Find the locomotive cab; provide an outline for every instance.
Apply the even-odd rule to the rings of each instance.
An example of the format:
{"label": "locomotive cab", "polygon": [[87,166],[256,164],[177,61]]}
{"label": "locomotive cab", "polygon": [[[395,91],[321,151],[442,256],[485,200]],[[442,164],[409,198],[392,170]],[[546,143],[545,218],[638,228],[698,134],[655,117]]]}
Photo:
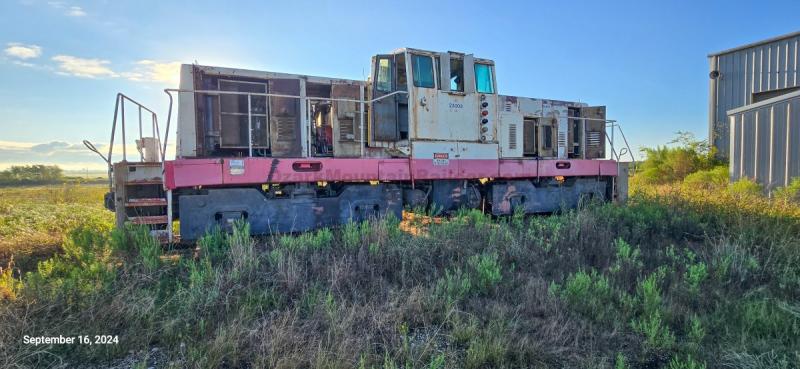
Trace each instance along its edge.
{"label": "locomotive cab", "polygon": [[490,60],[475,58],[471,55],[455,52],[445,52],[439,53],[414,49],[402,49],[390,54],[373,56],[373,71],[369,83],[371,103],[370,126],[370,145],[380,147],[390,147],[411,156],[422,155],[442,151],[438,154],[459,155],[454,144],[461,142],[465,153],[473,145],[486,145],[483,151],[497,153],[496,127],[497,119],[496,112],[497,100],[494,75],[494,63]]}

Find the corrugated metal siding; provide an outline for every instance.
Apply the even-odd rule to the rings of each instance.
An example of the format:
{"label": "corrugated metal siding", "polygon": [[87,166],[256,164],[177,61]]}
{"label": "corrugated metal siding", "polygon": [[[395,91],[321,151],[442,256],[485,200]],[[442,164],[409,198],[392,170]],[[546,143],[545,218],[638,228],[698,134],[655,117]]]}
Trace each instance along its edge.
{"label": "corrugated metal siding", "polygon": [[716,83],[716,101],[715,105],[716,121],[710,122],[714,144],[723,154],[729,146],[729,135],[727,129],[727,111],[752,103],[752,97],[754,93],[777,90],[799,86],[798,65],[798,49],[800,45],[800,35],[795,35],[790,37],[763,44],[710,57],[711,69],[716,70],[720,73]]}
{"label": "corrugated metal siding", "polygon": [[729,141],[730,171],[731,179],[752,178],[762,184],[769,190],[786,185],[795,177],[800,177],[800,91],[757,104],[751,108],[745,107],[732,111],[728,118],[730,128]]}

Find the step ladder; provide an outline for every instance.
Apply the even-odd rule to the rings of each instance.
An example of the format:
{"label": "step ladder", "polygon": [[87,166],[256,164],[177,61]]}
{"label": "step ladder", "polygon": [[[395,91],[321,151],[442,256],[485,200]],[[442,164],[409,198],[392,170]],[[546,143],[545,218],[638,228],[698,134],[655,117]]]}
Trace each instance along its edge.
{"label": "step ladder", "polygon": [[125,223],[129,222],[134,224],[147,226],[153,235],[163,243],[178,242],[177,237],[169,237],[174,234],[171,230],[171,218],[168,213],[172,208],[169,203],[167,194],[163,185],[162,164],[158,162],[130,162],[122,161],[114,164],[113,170],[115,210],[117,227],[124,227]]}
{"label": "step ladder", "polygon": [[[150,229],[150,233],[162,243],[173,243],[179,241],[172,229],[172,199],[171,192],[165,190],[163,180],[163,169],[170,122],[168,117],[163,142],[156,113],[137,101],[121,93],[117,93],[110,141],[107,155],[99,151],[96,146],[87,140],[82,141],[88,149],[101,157],[108,164],[109,191],[104,200],[106,208],[115,212],[117,228],[125,227],[126,222],[146,226]],[[138,116],[138,139],[135,139],[135,147],[138,152],[139,161],[128,161],[128,140],[125,134],[130,134],[126,126],[126,103],[133,106]],[[115,163],[113,158],[115,141],[122,145],[122,160]],[[119,132],[121,137],[117,139],[118,122],[120,123]],[[149,130],[149,135],[145,134]]]}

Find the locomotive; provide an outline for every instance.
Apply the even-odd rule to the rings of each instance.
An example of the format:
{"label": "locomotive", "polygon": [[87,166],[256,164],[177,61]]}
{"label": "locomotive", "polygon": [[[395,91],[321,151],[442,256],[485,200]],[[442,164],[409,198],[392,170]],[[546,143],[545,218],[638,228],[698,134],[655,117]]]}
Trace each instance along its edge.
{"label": "locomotive", "polygon": [[[613,135],[620,125],[606,118],[606,107],[576,102],[498,95],[494,61],[469,54],[404,48],[372,57],[371,76],[365,81],[187,64],[180,67],[180,87],[165,90],[171,101],[163,140],[155,112],[119,93],[108,156],[110,190],[105,205],[115,212],[119,227],[126,222],[149,225],[154,233],[168,240],[193,241],[213,227],[229,228],[239,218],[249,222],[252,233],[299,232],[393,214],[399,218],[404,207],[433,209],[446,213],[463,207],[480,209],[497,216],[516,212],[547,213],[578,206],[589,199],[604,201],[623,200],[627,194],[627,165],[619,160],[628,149],[614,150]],[[135,140],[140,160],[127,161],[125,106],[138,110],[139,138]],[[165,156],[173,107],[173,97],[177,97],[177,134],[175,159],[167,160]],[[111,163],[115,140],[122,142],[122,161]],[[121,141],[114,136],[120,121]],[[177,220],[179,232],[174,234],[173,225]],[[143,133],[152,128],[152,137]]]}

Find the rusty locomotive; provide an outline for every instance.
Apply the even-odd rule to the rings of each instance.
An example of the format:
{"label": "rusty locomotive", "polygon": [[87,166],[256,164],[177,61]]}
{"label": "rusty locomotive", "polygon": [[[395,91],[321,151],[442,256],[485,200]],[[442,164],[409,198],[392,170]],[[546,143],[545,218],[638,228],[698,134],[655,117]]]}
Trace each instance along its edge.
{"label": "rusty locomotive", "polygon": [[[403,207],[427,207],[447,212],[463,207],[480,208],[495,215],[507,215],[519,209],[527,213],[544,213],[577,206],[588,198],[606,201],[625,198],[627,190],[627,166],[619,160],[630,148],[614,149],[614,134],[624,141],[618,123],[607,119],[605,106],[590,106],[584,103],[500,95],[497,90],[494,61],[456,52],[435,52],[406,48],[373,57],[370,77],[363,81],[196,65],[181,65],[179,87],[165,90],[171,102],[163,138],[155,112],[119,93],[108,154],[110,190],[105,205],[115,212],[119,226],[127,222],[147,225],[166,240],[194,241],[214,226],[228,227],[239,218],[249,222],[253,233],[298,232],[391,214],[400,216]],[[125,106],[138,110],[138,160],[127,160]],[[177,112],[176,158],[166,159],[173,106]],[[122,144],[122,161],[112,162],[113,148]],[[173,234],[173,222],[179,221],[179,234]]]}

